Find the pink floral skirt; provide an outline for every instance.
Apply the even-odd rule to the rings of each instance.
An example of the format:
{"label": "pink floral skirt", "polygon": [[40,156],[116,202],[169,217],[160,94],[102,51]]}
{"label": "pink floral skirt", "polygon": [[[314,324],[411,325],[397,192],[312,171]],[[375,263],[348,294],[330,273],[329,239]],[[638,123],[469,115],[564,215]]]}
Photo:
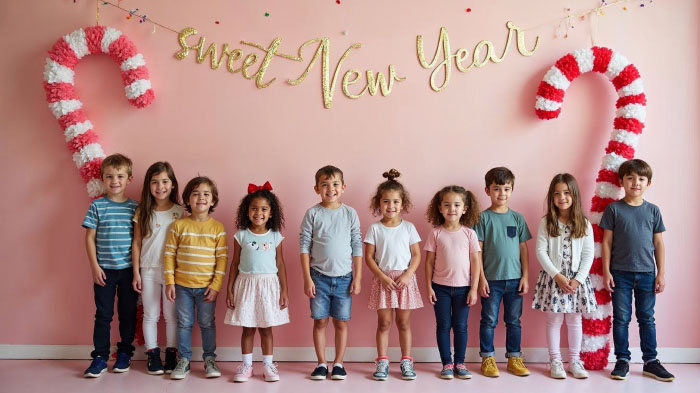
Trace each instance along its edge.
{"label": "pink floral skirt", "polygon": [[241,272],[237,275],[233,290],[235,309],[228,309],[223,323],[247,327],[259,327],[264,328],[289,323],[289,315],[288,308],[280,309],[279,302],[281,290],[277,274],[254,274]]}
{"label": "pink floral skirt", "polygon": [[[368,308],[373,310],[390,308],[403,309],[415,309],[423,307],[423,305],[415,274],[410,279],[407,286],[403,287],[402,289],[392,290],[385,288],[380,281],[375,275],[372,280],[372,285],[369,298]],[[396,280],[405,271],[397,270],[383,272],[392,280]]]}

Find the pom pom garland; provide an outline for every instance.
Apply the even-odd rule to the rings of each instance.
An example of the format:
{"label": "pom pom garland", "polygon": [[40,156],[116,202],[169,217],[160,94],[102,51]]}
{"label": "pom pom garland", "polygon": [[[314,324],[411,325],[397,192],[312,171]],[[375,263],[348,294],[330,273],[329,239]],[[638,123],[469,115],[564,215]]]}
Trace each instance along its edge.
{"label": "pom pom garland", "polygon": [[73,158],[86,185],[88,194],[94,198],[103,194],[104,188],[100,178],[100,166],[105,154],[99,143],[99,138],[83,109],[83,105],[74,88],[74,68],[80,59],[94,53],[105,53],[117,62],[121,70],[127,100],[139,109],[150,105],[155,97],[151,84],[143,55],[139,53],[131,40],[116,29],[102,26],[94,26],[76,30],[60,38],[48,52],[44,70],[44,86],[47,101],[51,110],[64,132],[68,149],[73,154]]}

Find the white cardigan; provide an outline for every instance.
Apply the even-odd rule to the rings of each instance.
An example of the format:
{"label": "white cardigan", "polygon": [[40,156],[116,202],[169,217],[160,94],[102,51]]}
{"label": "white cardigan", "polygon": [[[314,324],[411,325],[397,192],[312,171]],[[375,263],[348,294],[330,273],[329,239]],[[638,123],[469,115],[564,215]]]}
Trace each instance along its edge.
{"label": "white cardigan", "polygon": [[[536,256],[544,271],[552,278],[561,271],[562,263],[562,252],[563,234],[557,237],[548,237],[546,218],[542,218],[538,230],[536,245]],[[582,284],[588,275],[593,262],[594,252],[594,240],[593,231],[591,223],[587,220],[586,236],[581,238],[571,238],[572,244],[572,270],[577,272],[574,278]],[[563,228],[563,224],[559,223],[560,229]]]}

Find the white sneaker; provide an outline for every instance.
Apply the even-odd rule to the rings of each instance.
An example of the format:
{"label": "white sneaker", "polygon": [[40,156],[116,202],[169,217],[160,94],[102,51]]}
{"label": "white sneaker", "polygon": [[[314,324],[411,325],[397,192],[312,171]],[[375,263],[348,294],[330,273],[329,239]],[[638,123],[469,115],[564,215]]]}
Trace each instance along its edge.
{"label": "white sneaker", "polygon": [[265,382],[272,382],[279,381],[280,378],[278,373],[277,364],[273,363],[268,363],[270,364],[264,364],[263,374]]}
{"label": "white sneaker", "polygon": [[563,365],[562,361],[558,359],[555,359],[551,361],[550,366],[550,375],[552,378],[559,379],[565,379],[566,377],[566,372]]}
{"label": "white sneaker", "polygon": [[583,379],[588,378],[589,374],[585,369],[583,364],[580,360],[576,359],[569,362],[568,371],[573,377],[579,379]]}

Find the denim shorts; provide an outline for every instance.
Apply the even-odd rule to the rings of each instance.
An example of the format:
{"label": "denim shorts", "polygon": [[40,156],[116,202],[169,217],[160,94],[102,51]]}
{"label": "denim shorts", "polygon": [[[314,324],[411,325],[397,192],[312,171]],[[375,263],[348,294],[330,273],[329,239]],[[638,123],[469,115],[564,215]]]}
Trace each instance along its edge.
{"label": "denim shorts", "polygon": [[342,276],[334,277],[327,276],[311,268],[311,277],[315,287],[315,297],[310,299],[311,318],[316,320],[331,317],[336,320],[343,321],[350,321],[352,300],[350,293],[350,288],[352,281],[352,272]]}

